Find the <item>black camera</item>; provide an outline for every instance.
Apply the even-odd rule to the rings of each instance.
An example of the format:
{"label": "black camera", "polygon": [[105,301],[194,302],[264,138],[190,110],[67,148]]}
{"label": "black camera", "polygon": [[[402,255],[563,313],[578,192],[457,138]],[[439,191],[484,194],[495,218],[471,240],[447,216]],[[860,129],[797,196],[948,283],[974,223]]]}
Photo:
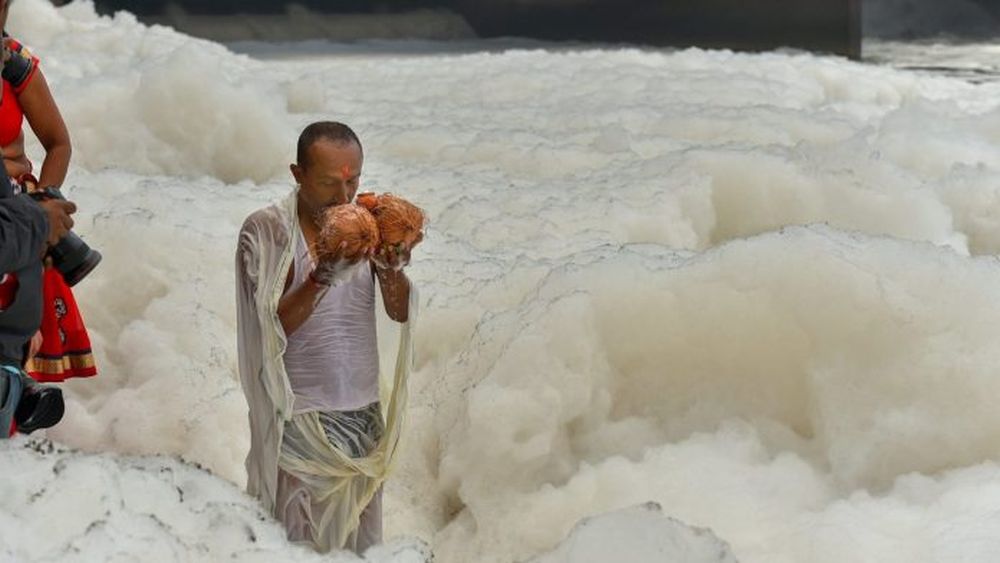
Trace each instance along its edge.
{"label": "black camera", "polygon": [[[48,250],[48,255],[52,260],[53,264],[60,272],[69,286],[73,286],[87,276],[100,262],[102,257],[99,252],[90,248],[81,238],[70,231]],[[52,199],[65,200],[58,188],[50,186],[30,193],[31,197],[37,201],[44,201]]]}

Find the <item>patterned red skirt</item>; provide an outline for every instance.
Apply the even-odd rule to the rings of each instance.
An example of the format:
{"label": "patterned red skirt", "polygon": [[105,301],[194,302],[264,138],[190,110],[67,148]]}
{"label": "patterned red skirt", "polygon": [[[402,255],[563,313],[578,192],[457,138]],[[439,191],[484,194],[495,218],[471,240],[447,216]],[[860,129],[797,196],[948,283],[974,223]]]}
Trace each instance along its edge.
{"label": "patterned red skirt", "polygon": [[25,371],[37,381],[45,383],[60,382],[72,377],[90,377],[98,374],[92,352],[90,341],[83,319],[71,290],[64,280],[62,274],[55,268],[50,266],[45,268],[43,280],[43,314],[41,326],[43,341],[40,349],[36,356],[26,364]]}

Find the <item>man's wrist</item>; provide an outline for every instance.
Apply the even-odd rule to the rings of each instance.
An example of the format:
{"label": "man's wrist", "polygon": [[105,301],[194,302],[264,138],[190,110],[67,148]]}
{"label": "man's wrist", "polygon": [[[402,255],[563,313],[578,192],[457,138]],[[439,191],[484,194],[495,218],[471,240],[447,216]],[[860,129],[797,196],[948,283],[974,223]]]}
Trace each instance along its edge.
{"label": "man's wrist", "polygon": [[393,263],[377,257],[371,260],[372,263],[377,274],[390,274],[403,273],[404,269],[409,265],[409,260],[400,260]]}
{"label": "man's wrist", "polygon": [[315,268],[307,274],[307,282],[314,286],[317,290],[325,290],[330,288],[330,284],[323,281],[318,278],[315,274]]}
{"label": "man's wrist", "polygon": [[380,282],[390,285],[395,285],[408,282],[408,278],[403,268],[397,269],[390,267],[382,269],[377,268],[375,269],[376,275]]}
{"label": "man's wrist", "polygon": [[402,268],[397,269],[392,266],[388,264],[373,260],[372,263],[374,267],[376,274],[380,276],[388,275],[397,272],[402,272]]}

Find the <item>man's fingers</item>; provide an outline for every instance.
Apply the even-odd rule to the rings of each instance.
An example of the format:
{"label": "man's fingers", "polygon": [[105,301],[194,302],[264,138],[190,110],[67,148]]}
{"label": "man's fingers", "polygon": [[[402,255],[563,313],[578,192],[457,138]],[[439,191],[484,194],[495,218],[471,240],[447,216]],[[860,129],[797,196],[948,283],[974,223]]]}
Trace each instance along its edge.
{"label": "man's fingers", "polygon": [[49,243],[54,244],[68,233],[74,225],[74,221],[70,215],[76,212],[77,206],[72,202],[62,200],[50,199],[40,203],[49,218]]}
{"label": "man's fingers", "polygon": [[380,268],[387,269],[398,270],[409,264],[410,260],[410,249],[403,243],[396,245],[388,245],[383,247],[378,251],[376,263]]}
{"label": "man's fingers", "polygon": [[348,253],[347,250],[348,243],[346,241],[341,243],[337,250],[332,257],[334,261],[348,261],[346,262],[356,261],[356,257]]}

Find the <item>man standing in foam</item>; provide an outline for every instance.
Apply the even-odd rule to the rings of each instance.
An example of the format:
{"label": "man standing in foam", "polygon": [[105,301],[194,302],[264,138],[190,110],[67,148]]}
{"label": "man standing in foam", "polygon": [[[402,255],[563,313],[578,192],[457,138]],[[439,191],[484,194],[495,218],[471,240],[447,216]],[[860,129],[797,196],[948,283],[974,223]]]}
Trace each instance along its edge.
{"label": "man standing in foam", "polygon": [[[381,539],[381,488],[397,446],[406,398],[406,382],[410,361],[410,334],[416,310],[416,292],[403,272],[411,249],[376,254],[372,247],[356,255],[340,255],[316,262],[310,250],[319,233],[318,216],[326,208],[351,202],[358,191],[363,156],[361,144],[354,132],[342,123],[320,122],[309,125],[298,138],[297,163],[290,167],[298,186],[283,202],[254,212],[245,221],[240,232],[236,258],[240,378],[250,406],[251,448],[247,458],[248,488],[285,525],[290,540],[309,544],[318,550],[351,549],[359,553]],[[401,325],[394,373],[381,381],[376,335],[377,283],[387,316]]]}

